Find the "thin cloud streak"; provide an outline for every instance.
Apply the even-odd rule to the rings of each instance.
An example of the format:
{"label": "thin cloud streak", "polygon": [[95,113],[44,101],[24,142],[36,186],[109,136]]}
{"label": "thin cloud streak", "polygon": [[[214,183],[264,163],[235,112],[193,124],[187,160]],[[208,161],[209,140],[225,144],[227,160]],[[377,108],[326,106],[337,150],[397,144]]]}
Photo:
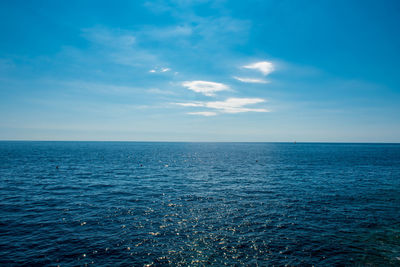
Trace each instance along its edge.
{"label": "thin cloud streak", "polygon": [[216,112],[212,112],[204,111],[202,112],[189,112],[186,114],[193,115],[199,115],[208,117],[211,116],[216,116],[217,114]]}
{"label": "thin cloud streak", "polygon": [[177,105],[185,107],[204,107],[205,105],[203,103],[199,102],[197,103],[174,103]]}
{"label": "thin cloud streak", "polygon": [[[260,98],[229,98],[224,101],[216,101],[200,102],[178,103],[174,104],[185,107],[202,107],[216,110],[220,113],[228,113],[233,114],[247,112],[269,112],[269,110],[262,108],[247,108],[243,106],[261,103],[265,102],[265,100]],[[190,112],[194,115],[198,113],[196,112]]]}
{"label": "thin cloud streak", "polygon": [[233,76],[233,78],[241,82],[248,83],[259,83],[264,84],[269,83],[269,81],[261,79],[254,78],[250,78],[242,77]]}

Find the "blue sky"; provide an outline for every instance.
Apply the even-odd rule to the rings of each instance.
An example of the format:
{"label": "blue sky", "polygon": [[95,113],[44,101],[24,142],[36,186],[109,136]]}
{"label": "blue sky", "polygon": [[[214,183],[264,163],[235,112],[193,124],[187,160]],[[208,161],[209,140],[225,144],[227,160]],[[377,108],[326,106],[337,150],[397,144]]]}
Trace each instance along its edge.
{"label": "blue sky", "polygon": [[400,3],[396,1],[277,1],[176,1],[0,1],[0,140],[127,140],[150,141],[295,141],[350,142],[400,142],[400,17]]}

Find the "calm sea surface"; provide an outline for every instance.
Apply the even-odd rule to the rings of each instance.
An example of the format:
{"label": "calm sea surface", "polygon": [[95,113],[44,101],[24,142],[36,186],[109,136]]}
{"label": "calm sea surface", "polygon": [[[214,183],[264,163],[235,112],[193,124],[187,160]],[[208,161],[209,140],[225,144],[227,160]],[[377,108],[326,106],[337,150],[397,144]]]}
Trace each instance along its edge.
{"label": "calm sea surface", "polygon": [[259,143],[152,143],[130,142],[0,142],[0,265],[51,265],[72,266],[90,264],[97,266],[139,266],[147,264],[160,265],[286,265],[400,265],[400,144],[319,144]]}

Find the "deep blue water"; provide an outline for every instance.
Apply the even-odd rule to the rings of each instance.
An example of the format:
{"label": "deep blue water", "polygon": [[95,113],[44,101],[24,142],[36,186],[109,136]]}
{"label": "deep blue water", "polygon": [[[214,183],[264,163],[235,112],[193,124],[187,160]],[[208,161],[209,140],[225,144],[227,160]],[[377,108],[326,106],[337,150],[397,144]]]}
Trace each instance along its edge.
{"label": "deep blue water", "polygon": [[0,265],[51,265],[72,266],[90,264],[97,266],[128,265],[240,265],[245,264],[258,265],[400,265],[400,144],[319,144],[259,143],[150,143],[128,142],[0,142]]}

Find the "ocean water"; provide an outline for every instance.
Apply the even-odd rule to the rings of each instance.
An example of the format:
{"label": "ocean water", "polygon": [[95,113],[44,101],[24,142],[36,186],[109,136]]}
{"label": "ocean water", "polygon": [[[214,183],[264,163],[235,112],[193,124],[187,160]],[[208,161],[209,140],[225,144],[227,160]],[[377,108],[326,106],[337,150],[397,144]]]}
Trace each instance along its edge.
{"label": "ocean water", "polygon": [[396,144],[218,143],[73,142],[0,142],[0,265],[98,266],[189,265],[245,265],[280,266],[284,265],[349,266],[400,266],[400,145]]}

